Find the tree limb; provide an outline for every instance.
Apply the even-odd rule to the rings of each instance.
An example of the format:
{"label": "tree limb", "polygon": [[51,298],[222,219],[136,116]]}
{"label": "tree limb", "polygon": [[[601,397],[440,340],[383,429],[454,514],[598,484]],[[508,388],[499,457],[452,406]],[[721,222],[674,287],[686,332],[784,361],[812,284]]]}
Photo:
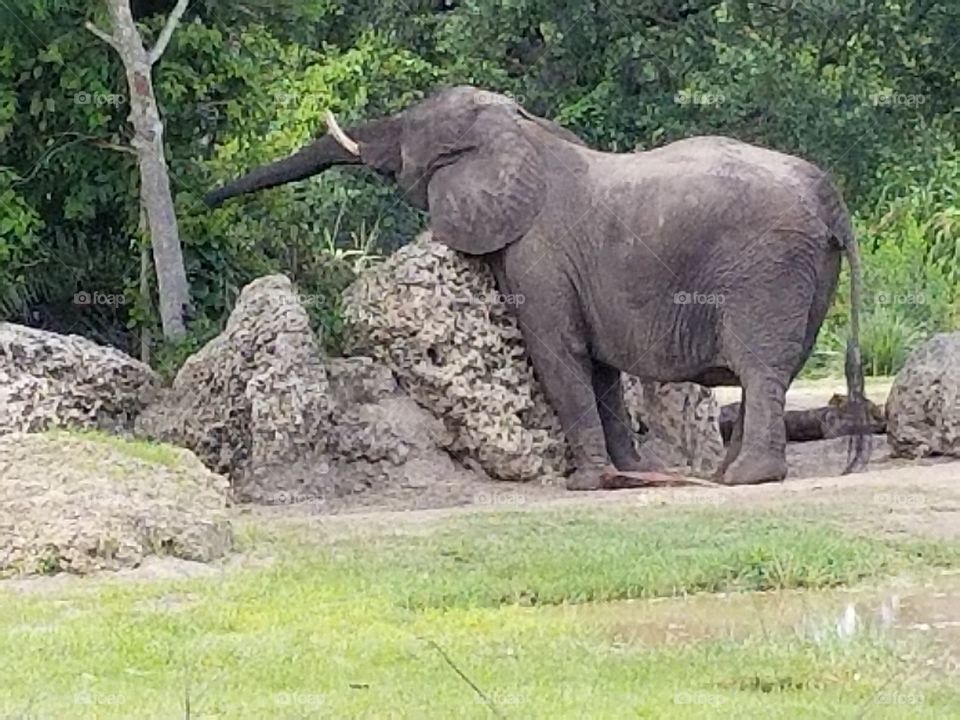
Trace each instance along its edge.
{"label": "tree limb", "polygon": [[119,52],[119,44],[115,37],[97,27],[94,23],[87,21],[84,26],[87,30]]}
{"label": "tree limb", "polygon": [[441,646],[431,639],[419,637],[419,639],[423,640],[437,651],[443,659],[466,684],[470,686],[474,691],[486,704],[492,713],[497,718],[505,718],[505,716],[487,694],[457,666],[447,653]]}
{"label": "tree limb", "polygon": [[118,144],[107,141],[95,139],[91,141],[96,147],[133,155],[136,156],[138,155],[137,151],[131,146]]}
{"label": "tree limb", "polygon": [[178,0],[156,42],[154,46],[148,53],[148,60],[151,65],[155,64],[160,58],[164,52],[179,22],[186,10],[190,0]]}

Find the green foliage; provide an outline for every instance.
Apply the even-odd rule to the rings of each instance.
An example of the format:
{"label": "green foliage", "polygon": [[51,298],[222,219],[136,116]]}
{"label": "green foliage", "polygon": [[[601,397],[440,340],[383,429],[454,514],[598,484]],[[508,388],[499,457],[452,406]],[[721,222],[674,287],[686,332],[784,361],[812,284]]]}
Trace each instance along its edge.
{"label": "green foliage", "polygon": [[[199,199],[211,186],[292,151],[323,130],[322,112],[330,107],[347,122],[398,110],[440,84],[469,82],[513,94],[531,110],[558,119],[596,146],[619,151],[653,147],[692,134],[721,133],[808,157],[834,172],[859,223],[869,295],[921,292],[926,300],[878,314],[869,306],[865,323],[882,322],[899,338],[957,326],[959,277],[957,126],[960,6],[916,0],[817,0],[810,2],[731,0],[667,3],[660,0],[548,1],[361,0],[346,5],[328,0],[231,2],[206,0],[191,4],[154,76],[195,310],[196,338],[220,328],[242,285],[261,274],[284,271],[317,303],[309,309],[332,349],[338,341],[337,295],[349,276],[342,253],[375,228],[376,252],[389,252],[410,239],[424,222],[391,187],[366,172],[332,171],[317,179],[249,196],[210,213]],[[56,329],[74,328],[133,350],[141,329],[156,329],[153,279],[146,298],[140,293],[138,178],[134,155],[109,149],[129,142],[125,76],[114,52],[82,27],[88,19],[106,25],[105,5],[74,0],[28,0],[0,5],[0,166],[0,247],[0,317],[26,317]],[[836,369],[836,348],[846,334],[846,298],[832,312],[811,364],[811,372]],[[172,1],[136,0],[132,4],[148,44],[157,36]],[[93,290],[126,296],[123,308],[77,308],[74,293]]]}
{"label": "green foliage", "polygon": [[863,363],[867,374],[877,376],[893,375],[902,367],[912,349],[919,345],[926,338],[923,329],[896,310],[886,307],[878,307],[865,316],[864,329],[861,335],[861,347]]}
{"label": "green foliage", "polygon": [[34,210],[17,191],[16,185],[19,178],[7,169],[0,167],[0,207],[3,211],[0,215],[0,317],[10,316],[22,309],[33,296],[32,290],[37,285],[31,282],[31,267],[37,260],[39,253],[38,233],[42,225],[42,221]]}
{"label": "green foliage", "polygon": [[[862,321],[862,355],[868,371],[873,374],[891,374],[899,370],[910,351],[933,333],[960,328],[960,213],[958,209],[958,189],[960,185],[960,163],[954,138],[931,132],[927,145],[934,148],[929,157],[883,168],[878,173],[871,204],[866,204],[858,219],[857,229],[864,269],[864,317]],[[842,372],[848,312],[849,279],[845,270],[835,304],[826,323],[807,375]]]}

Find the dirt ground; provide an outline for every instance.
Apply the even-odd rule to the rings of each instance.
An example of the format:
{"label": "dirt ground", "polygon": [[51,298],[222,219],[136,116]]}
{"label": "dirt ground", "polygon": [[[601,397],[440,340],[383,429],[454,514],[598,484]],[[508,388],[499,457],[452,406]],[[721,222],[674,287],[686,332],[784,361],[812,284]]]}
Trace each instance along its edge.
{"label": "dirt ground", "polygon": [[558,487],[515,483],[477,483],[474,488],[460,487],[447,498],[451,503],[436,507],[441,498],[392,497],[386,502],[342,509],[331,514],[331,507],[309,502],[291,506],[248,506],[238,511],[272,523],[311,520],[321,524],[326,534],[422,532],[454,515],[477,512],[515,510],[535,512],[577,507],[610,508],[629,506],[654,507],[688,507],[692,506],[754,510],[773,509],[802,505],[824,507],[832,516],[841,518],[846,526],[877,532],[943,539],[960,537],[960,461],[946,462],[898,463],[845,476],[809,477],[765,485],[709,488],[668,488],[572,493]]}
{"label": "dirt ground", "polygon": [[[960,461],[933,459],[919,462],[891,458],[884,436],[874,436],[870,465],[862,472],[841,476],[847,456],[847,439],[790,444],[788,451],[789,476],[784,482],[755,486],[704,488],[671,488],[572,493],[559,486],[533,483],[479,482],[466,484],[438,479],[425,487],[396,488],[330,502],[309,502],[290,507],[247,507],[240,512],[276,522],[285,519],[301,521],[312,516],[331,533],[422,531],[453,515],[470,512],[514,510],[537,511],[587,506],[600,508],[633,505],[658,507],[679,506],[733,507],[747,509],[781,508],[795,505],[820,506],[852,527],[862,527],[865,532],[900,533],[916,537],[949,538],[960,537]],[[799,409],[825,405],[833,393],[846,391],[843,379],[797,382],[788,392],[788,408]],[[885,401],[892,379],[877,378],[869,380],[866,394],[877,403]],[[738,400],[739,388],[723,388],[717,395],[721,404]]]}
{"label": "dirt ground", "polygon": [[[656,504],[668,502],[719,504],[756,498],[779,497],[782,492],[806,493],[806,489],[835,481],[844,487],[856,488],[864,482],[860,475],[838,478],[847,464],[849,440],[844,437],[831,440],[789,444],[788,449],[789,476],[785,483],[756,488],[674,489],[603,492],[584,495],[572,494],[556,484],[549,484],[434,478],[406,487],[384,487],[354,495],[320,501],[309,501],[292,506],[247,507],[244,511],[269,517],[350,514],[360,524],[367,515],[402,511],[440,510],[440,516],[458,507],[474,510],[537,507],[545,503],[650,502]],[[925,469],[939,464],[933,461],[923,464],[891,458],[885,436],[873,436],[866,485],[903,490],[911,477],[941,476],[946,471]],[[795,382],[788,393],[788,409],[799,409],[826,405],[833,394],[845,392],[844,379]],[[878,404],[885,401],[891,382],[891,378],[871,378],[867,388],[867,395]],[[717,394],[720,404],[739,400],[739,388],[719,388]],[[953,470],[960,480],[960,462]]]}
{"label": "dirt ground", "polygon": [[[784,482],[754,486],[665,488],[573,493],[558,485],[436,478],[408,487],[391,487],[330,501],[310,501],[292,505],[239,505],[229,511],[237,521],[265,527],[313,527],[326,538],[361,535],[429,532],[450,518],[468,513],[508,511],[548,512],[572,508],[710,508],[761,511],[796,507],[820,511],[847,527],[868,534],[886,534],[935,539],[960,538],[960,460],[934,459],[915,461],[890,458],[884,436],[875,436],[870,465],[862,472],[841,476],[847,455],[847,438],[789,445],[788,452],[789,476]],[[131,579],[165,579],[221,572],[226,569],[168,558],[148,558],[141,567],[116,574]],[[791,391],[791,407],[823,405],[832,393],[843,389],[833,380]],[[28,587],[58,585],[55,577],[5,583]],[[250,557],[226,560],[226,566],[251,562]],[[886,389],[870,393],[871,398],[883,400]]]}

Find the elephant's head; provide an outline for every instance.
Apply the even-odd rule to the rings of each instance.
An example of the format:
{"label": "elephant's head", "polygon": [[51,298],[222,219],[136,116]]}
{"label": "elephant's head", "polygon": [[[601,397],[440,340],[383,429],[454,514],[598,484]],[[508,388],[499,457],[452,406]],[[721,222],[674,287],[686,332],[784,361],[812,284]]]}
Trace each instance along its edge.
{"label": "elephant's head", "polygon": [[206,195],[207,204],[214,206],[232,196],[305,178],[334,165],[359,164],[396,179],[412,204],[430,212],[433,235],[452,248],[472,255],[494,252],[527,233],[544,204],[548,184],[543,161],[542,131],[572,143],[583,144],[574,134],[549,121],[529,114],[509,97],[467,86],[448,88],[391,117],[350,126],[342,131],[329,114],[330,133],[289,157],[258,169]]}

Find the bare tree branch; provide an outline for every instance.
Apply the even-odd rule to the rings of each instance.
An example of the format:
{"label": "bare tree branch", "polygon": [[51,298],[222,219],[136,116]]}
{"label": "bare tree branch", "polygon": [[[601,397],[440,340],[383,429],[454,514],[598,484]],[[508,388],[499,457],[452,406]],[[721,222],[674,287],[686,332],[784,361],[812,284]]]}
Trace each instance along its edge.
{"label": "bare tree branch", "polygon": [[148,53],[148,60],[151,65],[155,64],[160,58],[164,52],[179,22],[186,10],[190,0],[179,0],[170,15],[154,46]]}
{"label": "bare tree branch", "polygon": [[113,36],[99,28],[91,22],[86,22],[84,26],[87,30],[104,42],[108,44],[115,49],[119,51],[118,41]]}
{"label": "bare tree branch", "polygon": [[96,147],[133,155],[138,156],[137,152],[132,146],[118,144],[107,141],[99,140],[93,140],[92,142]]}

